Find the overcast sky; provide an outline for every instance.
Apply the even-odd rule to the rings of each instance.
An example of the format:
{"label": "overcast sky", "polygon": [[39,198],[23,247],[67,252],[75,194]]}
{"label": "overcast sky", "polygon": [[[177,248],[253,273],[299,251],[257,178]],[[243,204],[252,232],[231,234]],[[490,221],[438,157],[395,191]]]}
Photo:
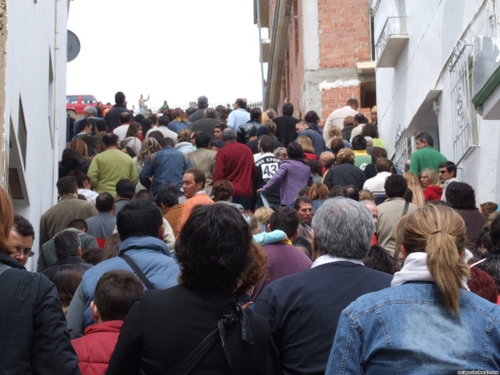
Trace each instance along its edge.
{"label": "overcast sky", "polygon": [[150,95],[149,106],[160,106],[165,98],[170,106],[186,104],[201,95],[206,95],[210,101],[233,103],[236,97],[244,97],[250,100],[260,100],[262,95],[257,26],[253,22],[253,0],[73,0],[70,5],[68,28],[78,36],[81,44],[80,55],[67,65],[67,94],[93,94],[100,101],[113,103],[115,91],[124,91],[131,109],[132,104],[136,105],[140,94]]}

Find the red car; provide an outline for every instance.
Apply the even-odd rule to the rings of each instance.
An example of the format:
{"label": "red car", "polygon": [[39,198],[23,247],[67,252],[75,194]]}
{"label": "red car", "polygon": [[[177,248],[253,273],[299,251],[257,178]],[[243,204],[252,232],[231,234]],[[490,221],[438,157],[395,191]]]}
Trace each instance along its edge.
{"label": "red car", "polygon": [[67,112],[72,112],[77,115],[83,115],[85,107],[90,106],[97,106],[97,102],[96,98],[92,95],[66,95],[66,108]]}

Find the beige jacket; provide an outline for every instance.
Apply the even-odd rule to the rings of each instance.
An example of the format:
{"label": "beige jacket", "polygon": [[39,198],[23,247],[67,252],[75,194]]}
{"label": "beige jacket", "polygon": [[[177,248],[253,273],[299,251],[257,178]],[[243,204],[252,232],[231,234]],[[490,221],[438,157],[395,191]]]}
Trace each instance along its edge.
{"label": "beige jacket", "polygon": [[[393,256],[395,251],[395,233],[397,224],[403,215],[403,213],[406,201],[402,198],[388,198],[386,201],[378,206],[379,213],[377,226],[378,244],[386,250]],[[407,214],[415,211],[419,208],[415,204],[409,203]]]}

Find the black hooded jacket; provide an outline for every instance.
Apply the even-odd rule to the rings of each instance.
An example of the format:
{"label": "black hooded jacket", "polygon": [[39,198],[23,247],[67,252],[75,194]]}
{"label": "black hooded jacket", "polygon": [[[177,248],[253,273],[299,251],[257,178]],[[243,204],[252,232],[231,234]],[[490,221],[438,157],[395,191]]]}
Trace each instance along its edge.
{"label": "black hooded jacket", "polygon": [[19,263],[0,250],[0,265],[6,265],[10,267],[0,275],[0,373],[5,375],[16,374],[28,374],[67,375],[80,374],[78,366],[78,359],[72,347],[69,335],[66,329],[66,321],[60,305],[57,289],[52,282],[43,275],[29,272]]}

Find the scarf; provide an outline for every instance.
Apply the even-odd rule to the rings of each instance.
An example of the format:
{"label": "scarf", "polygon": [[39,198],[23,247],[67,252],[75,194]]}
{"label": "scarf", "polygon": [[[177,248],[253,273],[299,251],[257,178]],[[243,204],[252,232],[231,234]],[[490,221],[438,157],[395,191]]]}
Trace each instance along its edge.
{"label": "scarf", "polygon": [[[403,267],[399,272],[395,273],[392,281],[390,286],[395,286],[400,285],[406,282],[413,281],[420,281],[435,282],[427,267],[427,254],[423,252],[410,253],[405,260]],[[467,286],[467,282],[466,278],[463,278],[463,285],[464,289],[469,290]]]}

